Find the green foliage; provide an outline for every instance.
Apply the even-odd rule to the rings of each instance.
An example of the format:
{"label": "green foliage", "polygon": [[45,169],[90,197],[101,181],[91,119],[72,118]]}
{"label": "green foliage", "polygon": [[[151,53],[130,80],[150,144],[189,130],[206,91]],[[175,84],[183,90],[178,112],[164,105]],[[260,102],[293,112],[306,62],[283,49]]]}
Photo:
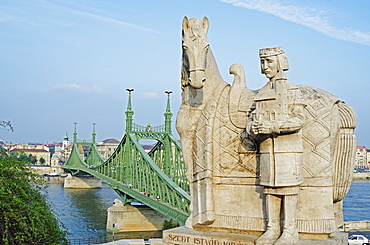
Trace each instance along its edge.
{"label": "green foliage", "polygon": [[[11,160],[24,161],[29,163],[33,165],[35,165],[37,162],[37,158],[31,154],[27,155],[22,149],[20,152],[10,152],[9,157]],[[45,164],[45,159],[42,158],[44,161]],[[40,157],[40,161],[41,163],[41,159]]]}
{"label": "green foliage", "polygon": [[40,164],[43,165],[44,165],[46,161],[42,156],[39,160]]}
{"label": "green foliage", "polygon": [[181,225],[178,222],[171,219],[172,220],[165,220],[163,226],[162,230],[167,230],[173,228],[178,227]]}
{"label": "green foliage", "polygon": [[13,128],[10,121],[0,121],[0,128],[6,129],[13,132]]}
{"label": "green foliage", "polygon": [[22,150],[19,152],[10,152],[9,157],[12,160],[22,161],[31,162],[30,156],[31,158],[32,156],[32,154],[31,154],[27,156],[27,154]]}
{"label": "green foliage", "polygon": [[7,156],[4,151],[0,148],[0,244],[12,245],[29,244],[67,244],[66,237],[67,233],[65,229],[53,215],[51,210],[51,206],[47,201],[43,187],[43,181],[42,177],[34,173],[26,161],[13,160],[11,156]]}
{"label": "green foliage", "polygon": [[32,156],[30,153],[29,160],[30,158],[30,163],[33,165],[35,165],[37,161],[37,160],[36,156]]}

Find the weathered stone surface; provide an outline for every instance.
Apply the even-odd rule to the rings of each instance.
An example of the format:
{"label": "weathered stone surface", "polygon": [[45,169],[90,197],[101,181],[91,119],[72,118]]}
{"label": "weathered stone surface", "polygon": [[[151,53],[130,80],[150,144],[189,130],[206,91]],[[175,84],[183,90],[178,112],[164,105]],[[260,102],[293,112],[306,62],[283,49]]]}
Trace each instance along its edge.
{"label": "weathered stone surface", "polygon": [[100,179],[94,178],[84,178],[74,177],[69,174],[68,175],[65,179],[64,177],[64,188],[69,189],[87,189],[102,188],[102,182]]}
{"label": "weathered stone surface", "polygon": [[[180,135],[190,188],[191,201],[191,214],[186,224],[188,229],[206,232],[229,232],[248,235],[263,235],[255,244],[292,244],[299,239],[305,238],[328,241],[343,223],[342,201],[348,191],[352,178],[352,167],[354,162],[356,141],[354,133],[356,118],[352,108],[333,95],[320,89],[307,86],[297,86],[287,81],[284,71],[289,69],[287,58],[282,47],[260,49],[261,71],[268,79],[266,85],[256,92],[247,88],[243,68],[237,64],[230,66],[230,73],[235,76],[232,86],[224,81],[221,77],[207,39],[209,22],[206,17],[202,20],[185,17],[183,21],[183,34],[182,41],[183,51],[181,75],[182,93],[182,102],[177,118],[176,127]],[[344,244],[340,238],[336,244]]]}
{"label": "weathered stone surface", "polygon": [[158,212],[146,206],[124,206],[120,199],[115,199],[112,207],[108,208],[107,213],[108,211],[107,226],[106,225],[107,231],[113,232],[113,223],[114,225],[114,232],[144,231],[151,231],[162,230],[164,221],[169,219],[169,218]]}
{"label": "weathered stone surface", "polygon": [[[240,234],[221,232],[203,232],[183,227],[180,227],[169,230],[163,231],[163,240],[164,244],[173,244],[204,245],[254,245],[256,240],[259,236]],[[325,240],[318,240],[302,239],[295,243],[295,245],[328,245],[347,244],[347,233],[337,233],[333,236]]]}

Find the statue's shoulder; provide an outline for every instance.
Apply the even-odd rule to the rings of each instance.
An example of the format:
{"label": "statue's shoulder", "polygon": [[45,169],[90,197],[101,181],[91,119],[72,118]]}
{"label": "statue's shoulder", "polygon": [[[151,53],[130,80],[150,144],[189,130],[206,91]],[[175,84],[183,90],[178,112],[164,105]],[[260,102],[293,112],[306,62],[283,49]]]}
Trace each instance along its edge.
{"label": "statue's shoulder", "polygon": [[281,79],[283,80],[279,80],[281,84],[287,88],[289,90],[293,90],[291,91],[297,90],[295,91],[299,90],[299,87],[297,85],[293,84],[286,79]]}
{"label": "statue's shoulder", "polygon": [[305,85],[299,85],[297,86],[303,95],[303,96],[307,102],[308,103],[312,102],[313,103],[318,100],[322,100],[327,101],[332,104],[333,104],[337,103],[341,101],[338,97],[322,89],[311,86]]}
{"label": "statue's shoulder", "polygon": [[286,80],[284,80],[285,85],[288,92],[287,94],[288,98],[288,101],[293,104],[297,104],[304,105],[306,104],[304,100],[303,95],[299,87],[299,86],[293,84]]}

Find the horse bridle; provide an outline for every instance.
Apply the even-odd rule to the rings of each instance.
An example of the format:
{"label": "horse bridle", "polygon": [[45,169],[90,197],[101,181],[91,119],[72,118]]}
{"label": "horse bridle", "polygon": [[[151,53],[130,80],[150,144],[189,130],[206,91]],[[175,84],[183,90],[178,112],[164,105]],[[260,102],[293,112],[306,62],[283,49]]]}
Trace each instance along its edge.
{"label": "horse bridle", "polygon": [[207,49],[205,53],[204,64],[204,68],[199,68],[189,69],[188,72],[191,73],[189,72],[194,72],[198,71],[205,72],[205,71],[207,64],[207,58],[209,47],[209,45],[206,46]]}
{"label": "horse bridle", "polygon": [[195,69],[191,69],[187,71],[189,72],[202,71],[204,72],[205,70],[205,68],[197,68]]}

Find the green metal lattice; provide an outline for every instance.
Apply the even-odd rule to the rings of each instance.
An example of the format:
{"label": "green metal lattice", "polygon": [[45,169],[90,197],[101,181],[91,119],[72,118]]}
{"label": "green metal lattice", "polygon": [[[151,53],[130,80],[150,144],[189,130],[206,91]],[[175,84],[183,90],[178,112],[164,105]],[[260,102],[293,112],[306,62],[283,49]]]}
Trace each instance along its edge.
{"label": "green metal lattice", "polygon": [[[179,222],[180,224],[184,224],[190,212],[189,207],[190,201],[190,197],[188,193],[189,187],[186,177],[186,169],[183,161],[181,147],[180,143],[174,138],[171,131],[172,115],[170,108],[170,92],[166,92],[168,95],[164,125],[156,126],[152,127],[151,125],[143,126],[133,123],[133,113],[131,99],[131,92],[134,90],[129,90],[128,103],[126,114],[126,133],[119,145],[111,156],[105,162],[98,152],[95,142],[95,124],[93,131],[93,139],[91,143],[83,142],[77,142],[77,134],[75,125],[74,139],[74,143],[71,154],[66,164],[63,168],[75,173],[82,172],[95,176],[108,184],[126,201],[136,200]],[[151,151],[147,154],[138,141],[143,139],[155,139],[157,142]],[[81,146],[90,147],[89,153],[86,158],[78,151]]]}

